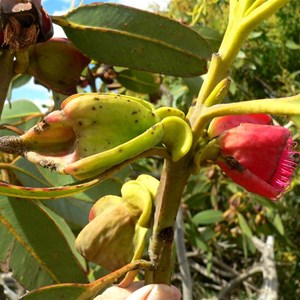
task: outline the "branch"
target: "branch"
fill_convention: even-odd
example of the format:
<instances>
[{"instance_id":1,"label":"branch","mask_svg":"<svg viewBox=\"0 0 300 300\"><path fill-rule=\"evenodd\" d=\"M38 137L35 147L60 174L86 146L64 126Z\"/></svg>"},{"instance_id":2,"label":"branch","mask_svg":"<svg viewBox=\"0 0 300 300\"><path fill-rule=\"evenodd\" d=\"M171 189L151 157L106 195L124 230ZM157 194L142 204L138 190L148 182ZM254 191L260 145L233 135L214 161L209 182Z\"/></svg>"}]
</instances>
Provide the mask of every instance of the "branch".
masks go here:
<instances>
[{"instance_id":1,"label":"branch","mask_svg":"<svg viewBox=\"0 0 300 300\"><path fill-rule=\"evenodd\" d=\"M192 263L191 261L191 266L194 270L198 272L202 275L208 278L221 287L224 286L226 281L219 277L218 275L211 272L209 272L207 268L202 266L198 263L193 261Z\"/></svg>"},{"instance_id":2,"label":"branch","mask_svg":"<svg viewBox=\"0 0 300 300\"><path fill-rule=\"evenodd\" d=\"M227 294L238 285L243 281L250 277L254 274L263 271L263 266L260 264L256 265L255 265L250 268L246 270L242 273L230 281L226 287L220 292L218 296L218 300L224 300L228 299Z\"/></svg>"},{"instance_id":3,"label":"branch","mask_svg":"<svg viewBox=\"0 0 300 300\"><path fill-rule=\"evenodd\" d=\"M258 272L263 272L263 284L260 290L258 300L277 300L278 298L277 289L278 291L278 281L276 269L276 265L274 259L274 236L268 236L265 243L259 239L255 237L251 238L254 244L258 251L262 252L261 262L253 266L242 273L229 282L227 286L219 293L218 298L219 300L223 300L228 299L227 294L239 284L246 279L254 274Z\"/></svg>"},{"instance_id":4,"label":"branch","mask_svg":"<svg viewBox=\"0 0 300 300\"><path fill-rule=\"evenodd\" d=\"M265 243L255 237L251 238L255 246L262 254L261 260L263 277L263 284L260 291L258 300L278 300L278 279L276 269L276 264L274 258L274 236L268 236Z\"/></svg>"},{"instance_id":5,"label":"branch","mask_svg":"<svg viewBox=\"0 0 300 300\"><path fill-rule=\"evenodd\" d=\"M179 265L180 272L182 276L182 299L185 300L192 300L192 287L193 283L192 282L189 263L187 258L185 245L184 240L184 224L182 207L180 207L177 216L176 221L175 240L176 250L178 263Z\"/></svg>"}]
</instances>

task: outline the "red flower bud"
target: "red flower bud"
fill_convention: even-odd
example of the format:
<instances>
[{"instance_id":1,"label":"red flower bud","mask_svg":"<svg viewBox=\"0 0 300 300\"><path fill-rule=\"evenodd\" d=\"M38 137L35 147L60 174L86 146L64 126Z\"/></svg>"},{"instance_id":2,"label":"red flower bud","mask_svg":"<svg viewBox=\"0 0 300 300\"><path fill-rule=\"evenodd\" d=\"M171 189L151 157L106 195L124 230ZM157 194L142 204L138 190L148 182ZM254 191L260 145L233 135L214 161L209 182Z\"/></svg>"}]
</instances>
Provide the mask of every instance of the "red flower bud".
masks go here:
<instances>
[{"instance_id":1,"label":"red flower bud","mask_svg":"<svg viewBox=\"0 0 300 300\"><path fill-rule=\"evenodd\" d=\"M296 145L292 140L290 131L284 127L256 124L241 124L238 126L222 132L217 139L219 141L221 152L216 161L220 167L233 181L242 186L249 191L271 199L277 199L286 191L290 184L291 178L297 164L294 159L300 154L294 150Z\"/></svg>"}]
</instances>

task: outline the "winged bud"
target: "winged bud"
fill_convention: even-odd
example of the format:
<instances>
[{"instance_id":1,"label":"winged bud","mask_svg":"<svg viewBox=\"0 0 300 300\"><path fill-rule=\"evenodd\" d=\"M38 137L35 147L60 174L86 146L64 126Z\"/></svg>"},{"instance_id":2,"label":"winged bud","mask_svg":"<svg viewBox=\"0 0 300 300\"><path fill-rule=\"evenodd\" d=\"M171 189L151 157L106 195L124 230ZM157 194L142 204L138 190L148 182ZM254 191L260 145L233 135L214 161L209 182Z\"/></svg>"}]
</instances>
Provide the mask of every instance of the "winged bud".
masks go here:
<instances>
[{"instance_id":1,"label":"winged bud","mask_svg":"<svg viewBox=\"0 0 300 300\"><path fill-rule=\"evenodd\" d=\"M1 0L1 15L4 39L4 45L7 45L11 49L15 51L21 50L27 48L29 46L38 42L44 42L53 36L53 28L51 18L45 11L41 5L41 0L27 0L23 1L17 0Z\"/></svg>"},{"instance_id":2,"label":"winged bud","mask_svg":"<svg viewBox=\"0 0 300 300\"><path fill-rule=\"evenodd\" d=\"M192 141L192 134L189 126L183 119L177 116L169 116L161 120L158 114L156 115L154 107L149 103L134 97L112 94L87 93L71 96L63 102L61 111L55 111L46 116L43 120L20 137L0 137L0 148L3 152L16 153L25 157L32 162L49 168L63 174L70 174L80 179L90 178L98 175L112 167L135 157L159 144L163 144L174 160L178 160L190 149Z\"/></svg>"},{"instance_id":3,"label":"winged bud","mask_svg":"<svg viewBox=\"0 0 300 300\"><path fill-rule=\"evenodd\" d=\"M219 166L233 181L242 186L249 191L271 199L278 199L287 190L290 184L292 176L297 165L295 159L299 154L295 149L296 144L293 142L290 131L284 127L258 124L242 123L242 124L224 131L215 138L215 143L219 146L220 150L219 154L216 159L216 162ZM239 122L244 119L242 116L238 116ZM213 125L210 131L213 134ZM221 122L222 118L217 121Z\"/></svg>"},{"instance_id":4,"label":"winged bud","mask_svg":"<svg viewBox=\"0 0 300 300\"><path fill-rule=\"evenodd\" d=\"M158 185L158 181L153 177L146 175L141 175L137 180L133 180L125 183L121 191L122 197L109 195L103 197L95 203L90 212L89 218L90 222L85 226L76 239L76 248L86 259L102 266L109 270L115 270L123 266L133 260L140 259L145 245L145 239L148 232L147 225L151 223L152 217L152 208L154 199L152 194L154 186L156 192Z\"/></svg>"}]
</instances>

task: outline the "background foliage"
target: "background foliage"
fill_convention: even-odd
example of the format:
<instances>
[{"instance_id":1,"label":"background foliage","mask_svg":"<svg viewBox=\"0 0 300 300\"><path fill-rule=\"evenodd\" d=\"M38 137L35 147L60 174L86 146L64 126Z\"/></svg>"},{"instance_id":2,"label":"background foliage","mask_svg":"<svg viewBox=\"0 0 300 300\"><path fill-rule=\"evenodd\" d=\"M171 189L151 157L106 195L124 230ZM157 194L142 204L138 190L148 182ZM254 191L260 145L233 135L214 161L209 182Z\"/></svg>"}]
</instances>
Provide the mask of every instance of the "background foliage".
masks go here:
<instances>
[{"instance_id":1,"label":"background foliage","mask_svg":"<svg viewBox=\"0 0 300 300\"><path fill-rule=\"evenodd\" d=\"M254 235L263 239L268 235L275 235L275 252L278 275L280 297L284 299L296 299L300 298L299 247L298 221L300 200L299 193L299 169L292 184L293 190L286 194L279 203L271 203L258 196L247 193L231 182L213 166L202 170L199 176L192 179L185 195L184 207L186 215L187 240L194 283L194 299L216 295L218 289L223 285L222 280L230 281L230 272L242 272L259 260L260 254L249 240L249 235ZM250 36L235 62L230 75L232 82L227 101L239 101L250 99L270 98L299 93L300 89L300 25L298 21L300 17L300 1L291 1L274 16L256 29ZM217 46L220 37L224 31L227 22L226 18L228 5L227 1L187 1L173 0L170 6L169 15L179 19L202 33L214 30L213 41ZM223 219L217 223L211 218L212 225L197 216L205 211L210 212L211 209L223 212ZM251 299L249 289L240 287L231 294L233 299ZM178 103L192 101L188 94L193 90L187 87L187 91L180 95ZM249 284L259 286L262 278L258 275L251 278ZM228 273L222 273L224 267L221 262L232 269ZM180 84L172 82L171 86L174 90L179 89ZM290 125L287 120L277 119L279 123ZM298 131L294 130L296 140L299 135ZM199 185L200 181L205 182L204 187ZM181 85L188 87L183 79Z\"/></svg>"}]
</instances>

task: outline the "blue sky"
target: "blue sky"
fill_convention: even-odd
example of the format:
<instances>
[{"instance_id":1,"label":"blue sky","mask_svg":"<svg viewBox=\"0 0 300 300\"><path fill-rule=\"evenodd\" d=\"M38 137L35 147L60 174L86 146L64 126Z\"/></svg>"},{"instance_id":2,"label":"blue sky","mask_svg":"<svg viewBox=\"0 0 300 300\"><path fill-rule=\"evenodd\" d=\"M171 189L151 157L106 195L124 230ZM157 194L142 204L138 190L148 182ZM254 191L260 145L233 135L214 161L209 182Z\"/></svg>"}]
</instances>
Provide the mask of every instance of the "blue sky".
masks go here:
<instances>
[{"instance_id":1,"label":"blue sky","mask_svg":"<svg viewBox=\"0 0 300 300\"><path fill-rule=\"evenodd\" d=\"M40 85L33 84L33 79L29 83L23 86L12 91L12 100L23 99L27 99L32 100L40 105L44 104L51 105L51 95L48 90ZM51 15L60 15L66 13L71 7L73 3L76 7L82 2L86 4L97 2L96 0L57 0L42 0L42 4L46 11ZM163 7L166 7L169 0L113 0L104 0L98 2L113 2L135 7L146 10L150 5L154 3L158 4ZM56 26L55 29L55 36L63 36L64 34L60 27Z\"/></svg>"},{"instance_id":2,"label":"blue sky","mask_svg":"<svg viewBox=\"0 0 300 300\"><path fill-rule=\"evenodd\" d=\"M55 0L43 0L42 3L43 6L46 10L48 12L51 14L57 14L57 12L61 12L66 11L70 8L73 3L73 1L76 8L82 1L80 0L59 0L61 1ZM96 2L95 0L86 0L82 2L85 4ZM116 1L109 1L105 0L100 2L119 2L118 0Z\"/></svg>"}]
</instances>

